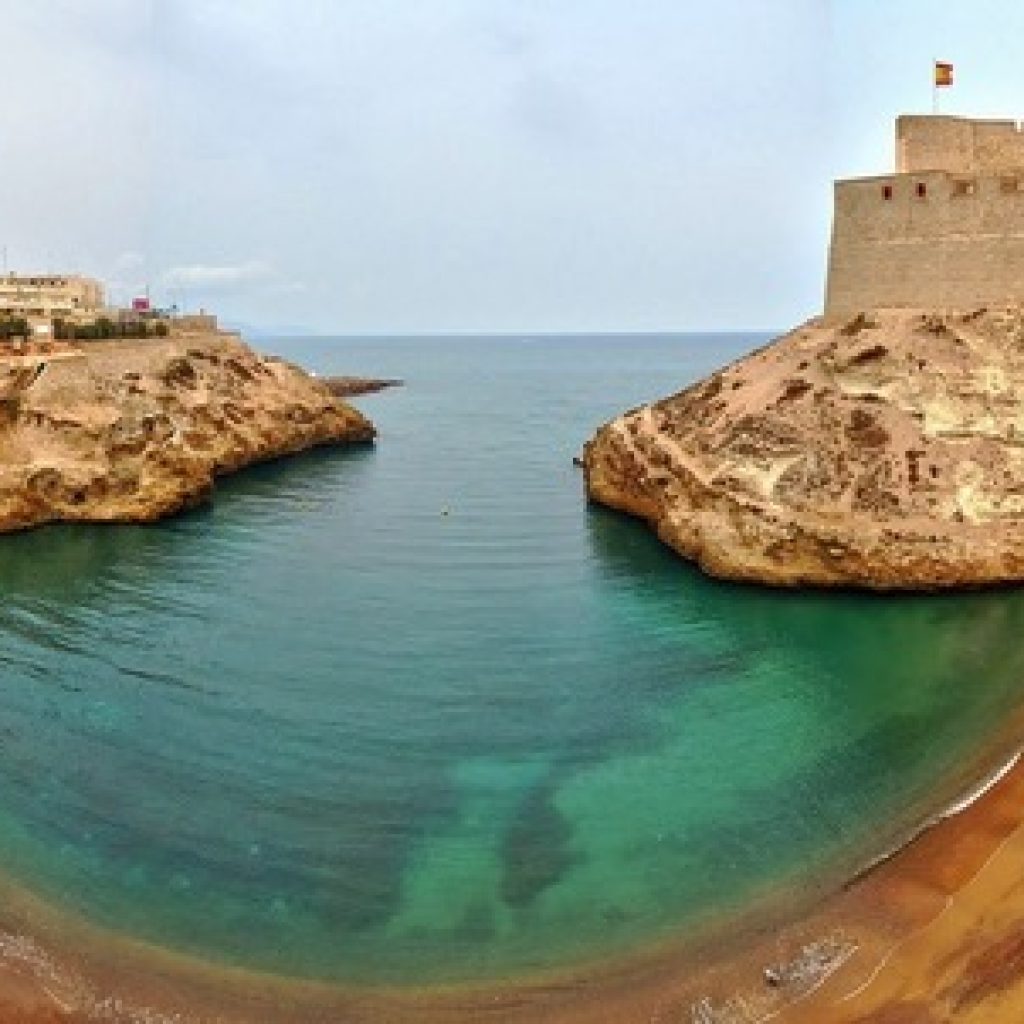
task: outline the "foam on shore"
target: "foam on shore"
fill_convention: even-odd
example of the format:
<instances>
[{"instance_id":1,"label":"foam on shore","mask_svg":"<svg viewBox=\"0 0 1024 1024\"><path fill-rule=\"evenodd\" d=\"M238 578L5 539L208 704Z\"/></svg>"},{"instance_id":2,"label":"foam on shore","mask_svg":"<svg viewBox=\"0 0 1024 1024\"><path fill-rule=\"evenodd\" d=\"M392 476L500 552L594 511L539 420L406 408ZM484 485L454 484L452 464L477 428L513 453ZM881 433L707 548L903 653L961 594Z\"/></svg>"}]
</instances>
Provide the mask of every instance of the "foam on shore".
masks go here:
<instances>
[{"instance_id":1,"label":"foam on shore","mask_svg":"<svg viewBox=\"0 0 1024 1024\"><path fill-rule=\"evenodd\" d=\"M870 860L855 871L845 883L844 888L849 888L882 865L892 860L935 827L961 814L972 806L1003 780L1020 762L1024 750L1018 749L1007 760L994 770L982 776L980 780L939 811L926 817L901 840Z\"/></svg>"}]
</instances>

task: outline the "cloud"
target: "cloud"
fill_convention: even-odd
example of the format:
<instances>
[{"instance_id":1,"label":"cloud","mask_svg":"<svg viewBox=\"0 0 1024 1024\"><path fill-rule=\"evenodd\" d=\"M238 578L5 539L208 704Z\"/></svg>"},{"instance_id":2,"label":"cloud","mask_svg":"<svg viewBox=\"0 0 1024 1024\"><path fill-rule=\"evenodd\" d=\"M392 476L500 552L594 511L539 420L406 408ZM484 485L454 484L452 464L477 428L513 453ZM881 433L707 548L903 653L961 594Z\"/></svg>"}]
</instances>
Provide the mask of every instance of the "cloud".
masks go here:
<instances>
[{"instance_id":1,"label":"cloud","mask_svg":"<svg viewBox=\"0 0 1024 1024\"><path fill-rule=\"evenodd\" d=\"M273 270L266 262L256 260L236 265L215 265L195 264L170 268L162 276L161 280L164 287L171 289L189 288L211 292L240 291L256 285L265 285L275 277Z\"/></svg>"},{"instance_id":2,"label":"cloud","mask_svg":"<svg viewBox=\"0 0 1024 1024\"><path fill-rule=\"evenodd\" d=\"M709 6L654 0L649 3L439 0L303 0L39 0L2 1L8 102L0 105L0 242L18 268L76 268L103 278L121 302L149 288L155 301L206 306L238 321L303 322L327 331L672 327L788 322L818 304L831 198L826 170L828 30L822 0L721 0ZM737 253L754 253L773 273L750 272Z\"/></svg>"}]
</instances>

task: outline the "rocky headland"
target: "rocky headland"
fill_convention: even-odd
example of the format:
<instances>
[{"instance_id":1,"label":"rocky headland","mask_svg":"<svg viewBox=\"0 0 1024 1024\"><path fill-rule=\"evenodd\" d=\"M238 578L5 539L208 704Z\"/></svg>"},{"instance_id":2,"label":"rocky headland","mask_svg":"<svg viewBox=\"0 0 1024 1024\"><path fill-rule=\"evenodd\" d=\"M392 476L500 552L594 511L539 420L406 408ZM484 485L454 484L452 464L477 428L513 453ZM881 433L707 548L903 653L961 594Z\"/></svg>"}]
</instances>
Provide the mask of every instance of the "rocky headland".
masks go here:
<instances>
[{"instance_id":1,"label":"rocky headland","mask_svg":"<svg viewBox=\"0 0 1024 1024\"><path fill-rule=\"evenodd\" d=\"M816 318L678 394L628 412L601 427L585 447L583 460L587 491L593 500L646 519L667 544L714 576L779 585L809 585L922 590L1007 583L1024 580L1024 307L1012 306L955 313L915 310L881 310L838 319Z\"/></svg>"},{"instance_id":2,"label":"rocky headland","mask_svg":"<svg viewBox=\"0 0 1024 1024\"><path fill-rule=\"evenodd\" d=\"M53 521L153 521L208 498L216 477L261 461L319 446L373 441L374 425L313 377L282 359L259 355L232 334L206 333L158 339L93 342L74 347L46 346L22 353L11 350L0 353L0 531L11 531Z\"/></svg>"}]
</instances>

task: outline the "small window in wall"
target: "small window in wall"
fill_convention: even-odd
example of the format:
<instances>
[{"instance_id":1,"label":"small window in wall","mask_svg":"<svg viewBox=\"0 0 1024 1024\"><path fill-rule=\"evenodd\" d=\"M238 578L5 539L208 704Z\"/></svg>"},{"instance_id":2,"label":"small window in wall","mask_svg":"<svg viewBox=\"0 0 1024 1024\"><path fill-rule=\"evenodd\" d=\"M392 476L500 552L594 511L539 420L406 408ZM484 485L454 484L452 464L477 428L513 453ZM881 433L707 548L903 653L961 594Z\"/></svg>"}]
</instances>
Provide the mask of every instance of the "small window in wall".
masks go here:
<instances>
[{"instance_id":1,"label":"small window in wall","mask_svg":"<svg viewBox=\"0 0 1024 1024\"><path fill-rule=\"evenodd\" d=\"M925 198L927 193L927 188L925 182L918 182L916 186L916 195L920 198Z\"/></svg>"},{"instance_id":2,"label":"small window in wall","mask_svg":"<svg viewBox=\"0 0 1024 1024\"><path fill-rule=\"evenodd\" d=\"M955 197L964 197L974 195L976 190L976 185L975 181L968 179L959 179L953 181L952 188L952 195Z\"/></svg>"},{"instance_id":3,"label":"small window in wall","mask_svg":"<svg viewBox=\"0 0 1024 1024\"><path fill-rule=\"evenodd\" d=\"M892 185L886 184L882 186L882 198L885 200L891 200L893 195L893 190Z\"/></svg>"},{"instance_id":4,"label":"small window in wall","mask_svg":"<svg viewBox=\"0 0 1024 1024\"><path fill-rule=\"evenodd\" d=\"M1022 180L1015 175L1003 175L1000 179L1000 191L1004 194L1014 194L1022 191Z\"/></svg>"}]
</instances>

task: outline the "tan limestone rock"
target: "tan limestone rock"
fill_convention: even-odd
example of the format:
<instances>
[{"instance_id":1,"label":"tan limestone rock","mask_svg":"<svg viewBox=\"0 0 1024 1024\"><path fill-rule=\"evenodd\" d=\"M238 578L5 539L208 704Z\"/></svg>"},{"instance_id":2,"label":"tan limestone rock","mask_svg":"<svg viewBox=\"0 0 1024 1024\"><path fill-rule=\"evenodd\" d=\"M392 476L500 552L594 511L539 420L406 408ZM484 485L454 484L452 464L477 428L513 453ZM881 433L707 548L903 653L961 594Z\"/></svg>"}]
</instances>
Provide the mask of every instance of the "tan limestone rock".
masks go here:
<instances>
[{"instance_id":1,"label":"tan limestone rock","mask_svg":"<svg viewBox=\"0 0 1024 1024\"><path fill-rule=\"evenodd\" d=\"M256 462L318 446L372 441L374 426L314 378L279 358L260 356L232 335L208 333L170 338L84 343L77 352L61 352L58 356L0 355L0 531L10 531L52 521L151 521L193 505L209 496L216 477Z\"/></svg>"},{"instance_id":2,"label":"tan limestone rock","mask_svg":"<svg viewBox=\"0 0 1024 1024\"><path fill-rule=\"evenodd\" d=\"M1024 307L956 312L881 310L832 321L815 319L678 394L627 413L605 425L585 447L583 462L588 494L594 500L645 518L667 544L715 576L780 585L809 585L922 590L1014 582L1024 579Z\"/></svg>"}]
</instances>

